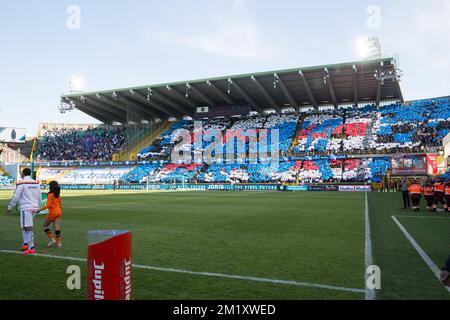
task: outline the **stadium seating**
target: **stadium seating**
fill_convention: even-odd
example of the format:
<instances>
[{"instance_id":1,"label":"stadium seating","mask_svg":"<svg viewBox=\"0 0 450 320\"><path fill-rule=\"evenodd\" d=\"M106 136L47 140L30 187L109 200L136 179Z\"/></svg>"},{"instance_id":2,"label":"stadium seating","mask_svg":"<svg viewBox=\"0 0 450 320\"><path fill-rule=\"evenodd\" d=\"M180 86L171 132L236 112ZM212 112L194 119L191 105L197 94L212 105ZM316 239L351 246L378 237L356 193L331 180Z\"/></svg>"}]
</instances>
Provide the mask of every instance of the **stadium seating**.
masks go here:
<instances>
[{"instance_id":1,"label":"stadium seating","mask_svg":"<svg viewBox=\"0 0 450 320\"><path fill-rule=\"evenodd\" d=\"M370 170L371 174L371 181L380 183L387 170L391 168L391 164L389 159L387 158L376 158L372 159L369 165Z\"/></svg>"},{"instance_id":2,"label":"stadium seating","mask_svg":"<svg viewBox=\"0 0 450 320\"><path fill-rule=\"evenodd\" d=\"M308 116L304 121L301 132L297 139L299 144L295 147L294 151L298 153L305 152L324 152L328 150L332 150L335 151L339 149L334 146L329 148L330 139L333 132L335 133L338 128L343 125L342 113L338 112L329 112L321 114Z\"/></svg>"},{"instance_id":3,"label":"stadium seating","mask_svg":"<svg viewBox=\"0 0 450 320\"><path fill-rule=\"evenodd\" d=\"M10 177L11 176L3 175L1 172L0 174L0 186L9 186L13 184L14 180L14 178Z\"/></svg>"},{"instance_id":4,"label":"stadium seating","mask_svg":"<svg viewBox=\"0 0 450 320\"><path fill-rule=\"evenodd\" d=\"M201 165L195 165L197 164L192 165L174 164L168 164L160 170L155 174L155 181L163 182L167 183L174 182L190 182L202 167Z\"/></svg>"},{"instance_id":5,"label":"stadium seating","mask_svg":"<svg viewBox=\"0 0 450 320\"><path fill-rule=\"evenodd\" d=\"M152 175L160 168L160 164L156 163L158 164L145 164L137 166L134 168L129 172L120 178L121 182L128 183L137 183L144 182L147 180L148 176Z\"/></svg>"},{"instance_id":6,"label":"stadium seating","mask_svg":"<svg viewBox=\"0 0 450 320\"><path fill-rule=\"evenodd\" d=\"M370 148L377 150L383 150L388 152L392 152L396 149L400 149L419 150L424 147L437 147L442 145L442 140L450 131L450 102L448 98L441 98L439 99L421 100L405 105L399 103L384 107L379 110L378 117L374 125L374 132L370 141Z\"/></svg>"},{"instance_id":7,"label":"stadium seating","mask_svg":"<svg viewBox=\"0 0 450 320\"><path fill-rule=\"evenodd\" d=\"M170 129L162 133L160 137L155 141L154 145L143 148L137 155L139 159L156 159L166 157L170 155L173 148L177 142L173 136L174 132L180 129L193 130L193 122L188 120L182 120L174 123L170 128Z\"/></svg>"},{"instance_id":8,"label":"stadium seating","mask_svg":"<svg viewBox=\"0 0 450 320\"><path fill-rule=\"evenodd\" d=\"M198 137L194 133L194 120L181 120L173 123L169 129L161 134L154 144L143 149L139 154L141 160L147 159L166 161L164 165L157 163L137 166L121 178L123 182L144 182L149 176L156 181L169 182L194 181L220 183L300 182L341 181L380 182L390 166L389 154L400 152L423 152L425 148L442 146L442 140L450 131L450 98L438 98L411 102L406 104L396 103L380 107L369 105L356 109L347 109L308 113L300 118L297 114L274 114L266 116L222 117L200 120L205 134L220 130L224 137L224 152L228 152L226 143L231 138L225 134L226 130L236 130L237 140L245 143L245 151L249 153L248 130L268 129L269 149L272 130L278 129L280 141L279 146L283 158L280 162L277 170L266 164L249 164L247 159L241 159L243 164L198 164L194 165L179 163L167 164L177 142L173 134L178 129L189 130L193 142L197 142ZM110 132L103 129L91 129L86 131L74 130L46 131L40 142L38 150L41 159L50 160L102 160L109 159L112 153L124 144L125 139L121 131ZM200 146L188 145L182 146L183 151L203 152L209 144L203 141ZM382 158L373 158L345 159L345 155L370 154L382 154ZM340 160L333 160L338 156Z\"/></svg>"},{"instance_id":9,"label":"stadium seating","mask_svg":"<svg viewBox=\"0 0 450 320\"><path fill-rule=\"evenodd\" d=\"M66 160L89 161L110 161L113 154L121 150L127 140L122 129L109 130L101 128L92 128L87 130L77 129L59 129L45 130L39 141L37 152L37 156L39 160L61 161Z\"/></svg>"}]
</instances>

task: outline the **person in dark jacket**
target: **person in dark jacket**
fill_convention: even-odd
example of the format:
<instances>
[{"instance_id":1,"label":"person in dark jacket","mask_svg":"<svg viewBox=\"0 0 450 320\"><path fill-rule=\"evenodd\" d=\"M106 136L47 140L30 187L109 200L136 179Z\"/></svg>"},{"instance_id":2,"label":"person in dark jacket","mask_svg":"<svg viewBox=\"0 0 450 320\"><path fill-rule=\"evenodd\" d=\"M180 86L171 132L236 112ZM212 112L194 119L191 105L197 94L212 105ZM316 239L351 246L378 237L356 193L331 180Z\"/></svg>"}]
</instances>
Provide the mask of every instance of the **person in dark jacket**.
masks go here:
<instances>
[{"instance_id":1,"label":"person in dark jacket","mask_svg":"<svg viewBox=\"0 0 450 320\"><path fill-rule=\"evenodd\" d=\"M404 206L403 210L411 207L409 194L408 189L409 191L409 186L407 176L403 177L401 184L402 195Z\"/></svg>"}]
</instances>

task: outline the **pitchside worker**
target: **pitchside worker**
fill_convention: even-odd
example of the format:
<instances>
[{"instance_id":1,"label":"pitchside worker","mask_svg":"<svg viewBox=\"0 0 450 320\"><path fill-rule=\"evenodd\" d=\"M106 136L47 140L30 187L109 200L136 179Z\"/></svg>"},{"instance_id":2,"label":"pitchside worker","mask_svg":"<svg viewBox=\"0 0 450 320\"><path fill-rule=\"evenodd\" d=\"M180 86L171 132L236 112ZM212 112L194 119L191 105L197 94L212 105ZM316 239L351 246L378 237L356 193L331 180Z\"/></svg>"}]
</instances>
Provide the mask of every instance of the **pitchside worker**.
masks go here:
<instances>
[{"instance_id":1,"label":"pitchside worker","mask_svg":"<svg viewBox=\"0 0 450 320\"><path fill-rule=\"evenodd\" d=\"M425 184L424 193L424 197L426 201L426 206L428 211L433 211L434 195L434 189L433 182L434 181L430 180Z\"/></svg>"},{"instance_id":2,"label":"pitchside worker","mask_svg":"<svg viewBox=\"0 0 450 320\"><path fill-rule=\"evenodd\" d=\"M34 213L41 207L42 197L39 183L31 178L31 171L29 168L25 168L22 172L21 176L22 178L22 182L18 183L12 199L7 210L7 214L11 214L12 210L16 204L20 204L20 222L22 230L23 242L22 250L24 254L32 254L36 253L34 242L33 223Z\"/></svg>"},{"instance_id":3,"label":"pitchside worker","mask_svg":"<svg viewBox=\"0 0 450 320\"><path fill-rule=\"evenodd\" d=\"M434 187L434 194L435 192L434 198L433 211L442 212L447 211L447 205L445 201L445 185L442 178L439 178L435 184ZM438 204L442 204L443 208L443 211L442 209L438 209Z\"/></svg>"},{"instance_id":4,"label":"pitchside worker","mask_svg":"<svg viewBox=\"0 0 450 320\"><path fill-rule=\"evenodd\" d=\"M401 183L402 196L404 205L404 209L410 208L410 197L408 191L409 187L408 185L408 181L407 177L403 177Z\"/></svg>"},{"instance_id":5,"label":"pitchside worker","mask_svg":"<svg viewBox=\"0 0 450 320\"><path fill-rule=\"evenodd\" d=\"M409 187L409 191L408 189L411 198L412 206L413 211L420 211L420 202L423 189L417 180L414 180L413 184Z\"/></svg>"},{"instance_id":6,"label":"pitchside worker","mask_svg":"<svg viewBox=\"0 0 450 320\"><path fill-rule=\"evenodd\" d=\"M448 213L450 206L450 180L448 180L445 185L445 196L447 208L446 210Z\"/></svg>"}]
</instances>

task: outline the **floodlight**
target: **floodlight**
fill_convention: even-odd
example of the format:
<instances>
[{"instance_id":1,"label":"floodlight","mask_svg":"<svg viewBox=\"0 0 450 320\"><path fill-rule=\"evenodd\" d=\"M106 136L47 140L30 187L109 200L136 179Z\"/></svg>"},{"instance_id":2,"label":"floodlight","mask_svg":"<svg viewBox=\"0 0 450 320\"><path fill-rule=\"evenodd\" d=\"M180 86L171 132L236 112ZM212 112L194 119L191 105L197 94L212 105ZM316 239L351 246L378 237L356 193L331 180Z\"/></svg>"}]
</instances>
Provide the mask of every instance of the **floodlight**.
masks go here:
<instances>
[{"instance_id":1,"label":"floodlight","mask_svg":"<svg viewBox=\"0 0 450 320\"><path fill-rule=\"evenodd\" d=\"M78 75L75 75L71 77L69 83L69 90L71 93L76 92L83 92L85 91L87 87L87 83L86 79L82 76Z\"/></svg>"}]
</instances>

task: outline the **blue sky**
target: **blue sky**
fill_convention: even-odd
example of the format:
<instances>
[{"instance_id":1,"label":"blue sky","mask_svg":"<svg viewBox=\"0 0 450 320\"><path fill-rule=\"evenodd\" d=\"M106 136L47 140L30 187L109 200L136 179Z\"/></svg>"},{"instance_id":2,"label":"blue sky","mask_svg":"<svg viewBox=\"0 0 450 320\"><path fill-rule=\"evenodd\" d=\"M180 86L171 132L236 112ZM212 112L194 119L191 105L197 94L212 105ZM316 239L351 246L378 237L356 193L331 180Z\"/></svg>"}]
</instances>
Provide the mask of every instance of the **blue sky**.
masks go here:
<instances>
[{"instance_id":1,"label":"blue sky","mask_svg":"<svg viewBox=\"0 0 450 320\"><path fill-rule=\"evenodd\" d=\"M353 61L359 59L355 41L362 36L379 36L384 54L390 55L399 54L401 67L404 71L402 86L405 98L409 100L450 94L450 0L403 0L371 1L359 0L326 1L280 0L276 1L256 0L177 0L155 1L58 0L24 1L0 2L0 86L1 90L0 109L0 126L26 127L30 136L35 134L38 122L52 122L91 123L95 120L77 111L61 115L57 110L60 94L67 93L69 80L72 75L81 75L86 78L89 91L260 71ZM66 10L71 4L80 7L80 29L70 30L66 25L69 15ZM375 16L367 10L373 6L380 9L379 28L371 24Z\"/></svg>"}]
</instances>

